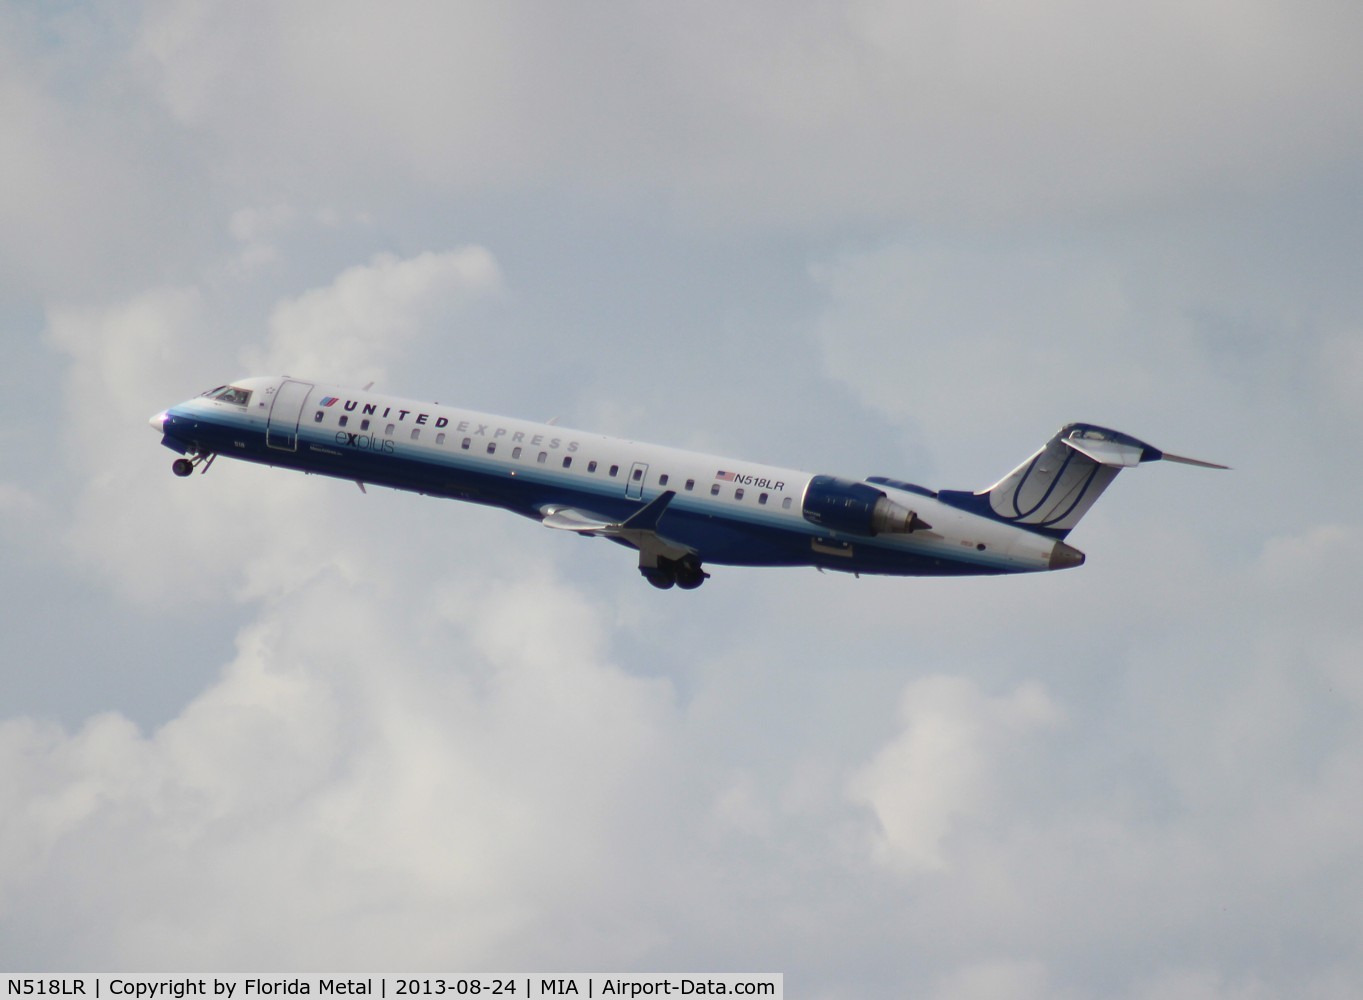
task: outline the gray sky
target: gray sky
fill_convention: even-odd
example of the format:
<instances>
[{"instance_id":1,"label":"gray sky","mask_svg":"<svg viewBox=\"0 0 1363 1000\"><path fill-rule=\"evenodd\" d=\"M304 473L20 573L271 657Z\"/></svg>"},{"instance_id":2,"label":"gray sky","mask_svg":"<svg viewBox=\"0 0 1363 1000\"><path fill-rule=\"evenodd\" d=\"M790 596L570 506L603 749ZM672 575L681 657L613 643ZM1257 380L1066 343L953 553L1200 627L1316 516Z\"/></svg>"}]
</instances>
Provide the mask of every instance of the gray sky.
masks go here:
<instances>
[{"instance_id":1,"label":"gray sky","mask_svg":"<svg viewBox=\"0 0 1363 1000\"><path fill-rule=\"evenodd\" d=\"M1345 999L1363 984L1363 660L1357 462L1363 427L1363 8L1347 3L805 3L590 5L155 2L0 4L0 322L7 351L0 446L0 968L48 970L776 970L805 997ZM1125 474L1073 535L1089 565L1049 577L931 582L723 568L696 594L652 591L625 551L488 510L226 462L181 482L145 422L152 412L237 376L282 371L820 471L973 489L995 481L1068 419L1109 423L1170 450L1233 464L1230 474L1159 465Z\"/></svg>"}]
</instances>

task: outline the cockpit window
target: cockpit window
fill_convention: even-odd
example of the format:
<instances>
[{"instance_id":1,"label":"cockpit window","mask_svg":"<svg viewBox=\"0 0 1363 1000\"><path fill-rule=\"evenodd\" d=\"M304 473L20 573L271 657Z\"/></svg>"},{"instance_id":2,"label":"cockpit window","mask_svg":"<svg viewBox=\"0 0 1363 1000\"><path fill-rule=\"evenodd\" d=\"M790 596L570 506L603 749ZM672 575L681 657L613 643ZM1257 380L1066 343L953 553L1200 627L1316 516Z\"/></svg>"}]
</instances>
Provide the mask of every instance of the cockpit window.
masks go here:
<instances>
[{"instance_id":1,"label":"cockpit window","mask_svg":"<svg viewBox=\"0 0 1363 1000\"><path fill-rule=\"evenodd\" d=\"M204 394L211 399L240 406L246 406L249 402L252 391L232 386L223 386Z\"/></svg>"}]
</instances>

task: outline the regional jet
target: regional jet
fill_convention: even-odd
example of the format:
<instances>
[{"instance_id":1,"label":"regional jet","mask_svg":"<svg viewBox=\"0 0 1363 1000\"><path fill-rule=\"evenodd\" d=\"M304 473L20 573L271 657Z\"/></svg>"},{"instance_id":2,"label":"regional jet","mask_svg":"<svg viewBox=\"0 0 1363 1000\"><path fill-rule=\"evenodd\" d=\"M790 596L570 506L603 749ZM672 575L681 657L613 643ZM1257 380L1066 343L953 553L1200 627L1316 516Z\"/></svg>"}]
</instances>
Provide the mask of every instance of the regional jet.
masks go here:
<instances>
[{"instance_id":1,"label":"regional jet","mask_svg":"<svg viewBox=\"0 0 1363 1000\"><path fill-rule=\"evenodd\" d=\"M1065 538L1121 470L1157 459L1218 469L1222 466L1164 452L1125 433L1085 423L1067 424L1028 459L992 486L979 490L934 490L883 475L858 480L654 445L334 385L278 376L249 378L211 390L150 418L164 445L181 455L171 466L178 477L207 471L218 455L354 481L495 506L535 519L550 529L612 540L637 551L639 572L655 587L695 589L708 577L705 566L812 566L825 571L912 576L1007 574L1072 568L1086 560Z\"/></svg>"}]
</instances>

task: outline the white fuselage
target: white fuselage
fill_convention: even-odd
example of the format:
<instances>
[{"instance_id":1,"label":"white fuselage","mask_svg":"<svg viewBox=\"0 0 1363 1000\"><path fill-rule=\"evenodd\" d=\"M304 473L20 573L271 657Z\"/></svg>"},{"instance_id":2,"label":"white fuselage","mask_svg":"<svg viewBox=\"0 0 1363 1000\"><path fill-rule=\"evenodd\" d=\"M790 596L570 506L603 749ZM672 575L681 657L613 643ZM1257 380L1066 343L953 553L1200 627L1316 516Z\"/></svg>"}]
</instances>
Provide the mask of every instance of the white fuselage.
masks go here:
<instances>
[{"instance_id":1,"label":"white fuselage","mask_svg":"<svg viewBox=\"0 0 1363 1000\"><path fill-rule=\"evenodd\" d=\"M564 512L602 530L573 529L622 539L611 530L666 493L674 494L650 531L667 542L664 553L686 553L698 563L753 565L809 565L859 572L919 575L1027 572L1057 568L1058 540L940 502L932 491L891 481L859 482L544 424L286 377L249 378L170 408L152 420L169 448L198 456L220 454L373 484L497 505L560 527L565 518L547 519L551 512ZM921 528L876 531L863 525L863 508L884 496L884 506L914 517Z\"/></svg>"}]
</instances>

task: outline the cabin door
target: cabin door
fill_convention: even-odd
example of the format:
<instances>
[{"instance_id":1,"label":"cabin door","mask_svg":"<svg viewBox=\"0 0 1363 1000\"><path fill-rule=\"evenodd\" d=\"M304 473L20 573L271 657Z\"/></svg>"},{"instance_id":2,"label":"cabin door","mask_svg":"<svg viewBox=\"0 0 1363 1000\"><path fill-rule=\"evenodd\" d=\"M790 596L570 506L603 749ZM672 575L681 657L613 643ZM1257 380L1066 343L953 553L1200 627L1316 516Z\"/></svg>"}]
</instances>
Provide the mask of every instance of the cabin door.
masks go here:
<instances>
[{"instance_id":1,"label":"cabin door","mask_svg":"<svg viewBox=\"0 0 1363 1000\"><path fill-rule=\"evenodd\" d=\"M626 485L626 496L633 499L642 499L644 485L647 473L648 464L636 462L632 465Z\"/></svg>"},{"instance_id":2,"label":"cabin door","mask_svg":"<svg viewBox=\"0 0 1363 1000\"><path fill-rule=\"evenodd\" d=\"M266 442L268 447L284 451L296 451L299 425L302 411L308 396L313 388L313 384L285 380L274 395L269 413L266 432Z\"/></svg>"}]
</instances>

